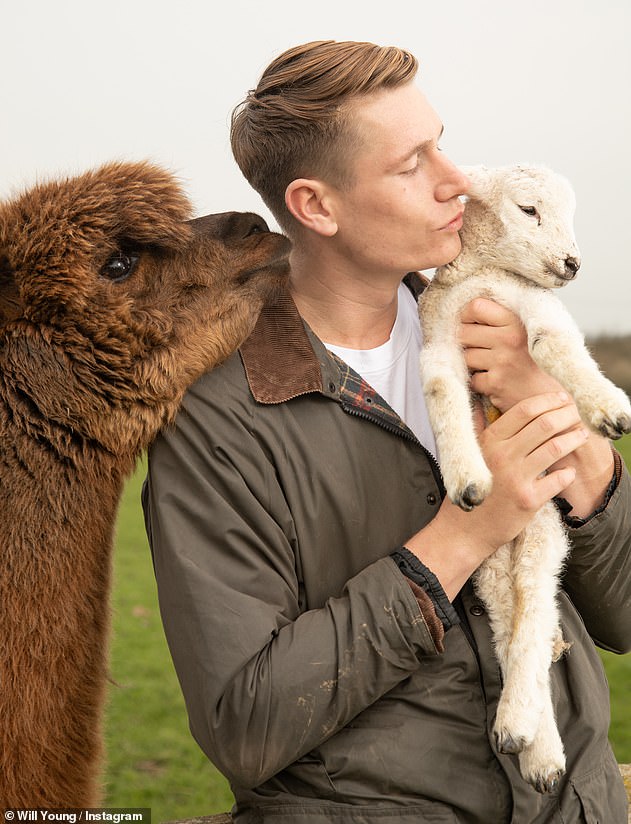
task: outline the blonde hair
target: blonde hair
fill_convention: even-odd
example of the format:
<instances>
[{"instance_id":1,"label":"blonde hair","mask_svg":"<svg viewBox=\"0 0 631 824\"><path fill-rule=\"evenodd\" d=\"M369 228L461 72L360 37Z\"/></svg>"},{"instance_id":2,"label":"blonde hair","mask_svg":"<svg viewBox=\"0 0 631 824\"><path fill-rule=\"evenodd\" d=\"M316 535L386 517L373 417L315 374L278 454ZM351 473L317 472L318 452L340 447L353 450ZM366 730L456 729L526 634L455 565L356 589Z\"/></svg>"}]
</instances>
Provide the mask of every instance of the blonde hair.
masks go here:
<instances>
[{"instance_id":1,"label":"blonde hair","mask_svg":"<svg viewBox=\"0 0 631 824\"><path fill-rule=\"evenodd\" d=\"M341 187L350 185L351 152L358 139L345 105L360 96L411 82L419 68L416 58L406 50L361 42L314 41L288 50L275 59L264 72L257 86L231 114L231 144L234 157L246 179L260 195L281 226L287 230L293 220L285 205L285 190L290 182L300 177L317 177Z\"/></svg>"}]
</instances>

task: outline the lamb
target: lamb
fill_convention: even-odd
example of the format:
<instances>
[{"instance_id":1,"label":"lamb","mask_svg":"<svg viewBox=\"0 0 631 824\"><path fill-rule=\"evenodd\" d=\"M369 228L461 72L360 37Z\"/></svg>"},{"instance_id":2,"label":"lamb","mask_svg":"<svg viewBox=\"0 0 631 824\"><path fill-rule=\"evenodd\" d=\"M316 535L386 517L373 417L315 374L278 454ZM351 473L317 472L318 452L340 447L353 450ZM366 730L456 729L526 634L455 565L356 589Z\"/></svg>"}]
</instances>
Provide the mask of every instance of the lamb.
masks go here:
<instances>
[{"instance_id":1,"label":"lamb","mask_svg":"<svg viewBox=\"0 0 631 824\"><path fill-rule=\"evenodd\" d=\"M585 423L611 439L631 431L631 406L625 393L604 377L587 351L580 331L551 289L563 286L575 276L581 262L572 227L575 202L573 190L565 179L543 167L517 166L494 169L468 168L471 184L461 236L463 250L453 263L439 268L420 300L419 309L425 340L420 367L430 418L434 430L446 491L451 501L468 511L482 502L491 489L492 479L476 440L466 364L457 339L458 316L466 304L475 297L489 297L518 314L526 328L531 357L570 392ZM479 568L474 581L477 593L487 607L504 683L493 730L499 752L519 754L520 773L540 792L553 791L565 769L564 749L555 722L549 679L550 665L564 650L556 602L558 578L568 551L567 537L557 507L550 501L512 544L503 546Z\"/></svg>"},{"instance_id":2,"label":"lamb","mask_svg":"<svg viewBox=\"0 0 631 824\"><path fill-rule=\"evenodd\" d=\"M238 347L252 329L263 302L287 281L289 240L269 230L262 219L252 214L229 213L190 220L191 205L173 176L150 163L112 163L77 177L40 184L0 206L0 791L0 808L73 808L94 806L99 800L100 725L106 678L111 547L116 511L124 480L157 431L173 419L186 387Z\"/></svg>"}]
</instances>

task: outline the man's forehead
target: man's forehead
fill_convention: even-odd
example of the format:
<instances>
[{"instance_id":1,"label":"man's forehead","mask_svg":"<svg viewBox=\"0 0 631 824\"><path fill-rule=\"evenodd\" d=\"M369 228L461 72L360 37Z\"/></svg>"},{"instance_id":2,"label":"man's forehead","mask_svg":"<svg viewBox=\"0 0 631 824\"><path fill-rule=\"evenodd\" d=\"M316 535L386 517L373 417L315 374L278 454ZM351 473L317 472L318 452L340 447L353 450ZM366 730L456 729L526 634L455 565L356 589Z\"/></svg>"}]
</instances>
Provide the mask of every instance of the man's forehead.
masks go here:
<instances>
[{"instance_id":1,"label":"man's forehead","mask_svg":"<svg viewBox=\"0 0 631 824\"><path fill-rule=\"evenodd\" d=\"M412 84L401 87L384 90L356 101L352 119L363 138L364 147L385 154L394 162L398 159L413 155L430 143L438 141L443 131L443 125L438 115L429 103L420 89Z\"/></svg>"}]
</instances>

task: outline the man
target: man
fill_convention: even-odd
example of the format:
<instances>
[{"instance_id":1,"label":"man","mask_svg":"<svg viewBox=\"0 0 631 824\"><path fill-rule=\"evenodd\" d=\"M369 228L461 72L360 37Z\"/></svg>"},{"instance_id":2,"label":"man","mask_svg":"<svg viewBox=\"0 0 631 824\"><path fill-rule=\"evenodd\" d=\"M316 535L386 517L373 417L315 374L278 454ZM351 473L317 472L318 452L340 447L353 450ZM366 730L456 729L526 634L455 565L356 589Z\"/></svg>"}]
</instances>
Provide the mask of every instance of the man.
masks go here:
<instances>
[{"instance_id":1,"label":"man","mask_svg":"<svg viewBox=\"0 0 631 824\"><path fill-rule=\"evenodd\" d=\"M360 43L318 42L291 49L274 61L232 119L232 145L238 164L293 241L290 292L263 312L252 335L229 360L190 389L176 425L152 448L145 504L164 624L197 742L230 781L236 798L235 817L238 822L393 822L453 821L481 824L598 820L622 824L627 820L624 792L608 742L608 691L593 641L620 652L631 645L630 480L606 440L585 431L572 400L529 359L522 327L513 315L490 301L474 301L462 317L462 336L475 390L488 393L504 415L479 435L494 480L493 492L477 510L466 514L444 499L416 365L423 337L413 305L422 283L414 271L446 263L457 256L466 179L439 150L442 122L414 82L417 63L407 51ZM521 779L515 757L497 753L491 729L501 685L486 615L469 579L483 560L517 534L546 500L562 496L574 543L560 600L564 635L572 650L551 669L557 716L569 767L555 792L542 796Z\"/></svg>"}]
</instances>

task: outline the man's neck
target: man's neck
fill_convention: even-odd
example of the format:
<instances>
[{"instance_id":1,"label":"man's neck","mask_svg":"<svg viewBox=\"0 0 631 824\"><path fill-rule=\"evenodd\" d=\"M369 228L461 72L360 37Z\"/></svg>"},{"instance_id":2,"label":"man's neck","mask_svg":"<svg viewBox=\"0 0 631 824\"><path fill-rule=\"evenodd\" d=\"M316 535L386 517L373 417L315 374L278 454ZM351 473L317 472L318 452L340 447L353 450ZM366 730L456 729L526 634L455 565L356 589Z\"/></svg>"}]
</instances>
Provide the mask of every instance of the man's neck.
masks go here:
<instances>
[{"instance_id":1,"label":"man's neck","mask_svg":"<svg viewBox=\"0 0 631 824\"><path fill-rule=\"evenodd\" d=\"M366 277L362 272L352 271L319 259L317 268L306 264L306 257L292 254L292 271L290 285L292 296L302 317L317 336L324 342L352 349L371 349L381 345L388 340L397 315L397 292L401 279L391 275L382 279Z\"/></svg>"}]
</instances>

